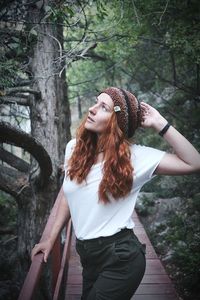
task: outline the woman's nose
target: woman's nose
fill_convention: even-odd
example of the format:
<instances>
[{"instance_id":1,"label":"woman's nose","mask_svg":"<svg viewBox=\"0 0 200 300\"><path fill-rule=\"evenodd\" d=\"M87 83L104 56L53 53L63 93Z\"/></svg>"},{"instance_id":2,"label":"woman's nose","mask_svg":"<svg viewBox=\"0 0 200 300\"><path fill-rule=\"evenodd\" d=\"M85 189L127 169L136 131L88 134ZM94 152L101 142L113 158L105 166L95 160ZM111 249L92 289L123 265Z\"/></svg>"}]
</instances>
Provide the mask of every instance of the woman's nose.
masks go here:
<instances>
[{"instance_id":1,"label":"woman's nose","mask_svg":"<svg viewBox=\"0 0 200 300\"><path fill-rule=\"evenodd\" d=\"M89 112L92 114L96 114L97 110L96 104L94 105L93 106L89 108Z\"/></svg>"}]
</instances>

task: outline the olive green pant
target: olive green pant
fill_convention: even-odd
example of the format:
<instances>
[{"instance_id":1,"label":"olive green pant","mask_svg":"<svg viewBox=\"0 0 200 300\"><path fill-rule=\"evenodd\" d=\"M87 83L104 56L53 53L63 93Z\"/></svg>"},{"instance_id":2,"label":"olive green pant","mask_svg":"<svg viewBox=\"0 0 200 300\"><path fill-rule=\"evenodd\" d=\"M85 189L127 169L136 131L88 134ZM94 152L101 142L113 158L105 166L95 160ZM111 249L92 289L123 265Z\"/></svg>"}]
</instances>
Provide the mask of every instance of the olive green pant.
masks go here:
<instances>
[{"instance_id":1,"label":"olive green pant","mask_svg":"<svg viewBox=\"0 0 200 300\"><path fill-rule=\"evenodd\" d=\"M76 239L76 249L79 255L83 269L82 273L83 277L82 300L129 300L133 296L143 277L145 270L146 263L145 254L145 245L142 245L137 238L132 230L128 229L124 229L113 236L96 238L97 239L85 240L83 241Z\"/></svg>"}]
</instances>

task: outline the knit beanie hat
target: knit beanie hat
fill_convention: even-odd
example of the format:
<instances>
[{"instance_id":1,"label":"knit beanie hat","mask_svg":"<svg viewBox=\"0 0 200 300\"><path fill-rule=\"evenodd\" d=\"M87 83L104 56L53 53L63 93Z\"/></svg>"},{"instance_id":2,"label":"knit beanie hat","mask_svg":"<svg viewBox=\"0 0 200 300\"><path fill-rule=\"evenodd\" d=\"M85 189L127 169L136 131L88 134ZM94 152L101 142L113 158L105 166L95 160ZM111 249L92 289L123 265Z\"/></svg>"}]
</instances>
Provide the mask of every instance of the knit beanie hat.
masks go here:
<instances>
[{"instance_id":1,"label":"knit beanie hat","mask_svg":"<svg viewBox=\"0 0 200 300\"><path fill-rule=\"evenodd\" d=\"M114 87L109 87L102 91L102 93L105 93L109 95L112 99L114 103L114 110L116 113L118 125L127 138L131 138L134 134L136 129L140 126L141 122L141 111L140 104L136 97L131 93L125 90Z\"/></svg>"}]
</instances>

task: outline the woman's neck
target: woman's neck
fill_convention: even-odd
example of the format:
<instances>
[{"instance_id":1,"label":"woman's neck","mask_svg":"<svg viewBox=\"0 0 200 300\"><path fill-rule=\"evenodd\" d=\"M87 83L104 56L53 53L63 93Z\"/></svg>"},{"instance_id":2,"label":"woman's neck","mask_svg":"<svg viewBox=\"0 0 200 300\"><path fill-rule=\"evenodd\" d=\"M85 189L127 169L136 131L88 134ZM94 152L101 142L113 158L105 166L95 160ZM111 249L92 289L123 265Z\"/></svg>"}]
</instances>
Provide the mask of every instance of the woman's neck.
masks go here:
<instances>
[{"instance_id":1,"label":"woman's neck","mask_svg":"<svg viewBox=\"0 0 200 300\"><path fill-rule=\"evenodd\" d=\"M96 164L102 162L103 162L104 158L104 153L102 150L100 153L99 151L96 155L96 158L94 164Z\"/></svg>"}]
</instances>

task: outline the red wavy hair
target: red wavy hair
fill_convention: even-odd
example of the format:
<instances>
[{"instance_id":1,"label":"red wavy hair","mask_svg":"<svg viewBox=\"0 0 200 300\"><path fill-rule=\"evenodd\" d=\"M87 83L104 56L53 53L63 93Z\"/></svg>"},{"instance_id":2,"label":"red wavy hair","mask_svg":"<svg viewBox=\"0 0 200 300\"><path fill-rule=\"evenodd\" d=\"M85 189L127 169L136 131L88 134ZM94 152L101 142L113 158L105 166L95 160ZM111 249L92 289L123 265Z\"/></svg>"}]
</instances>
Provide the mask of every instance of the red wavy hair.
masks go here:
<instances>
[{"instance_id":1,"label":"red wavy hair","mask_svg":"<svg viewBox=\"0 0 200 300\"><path fill-rule=\"evenodd\" d=\"M98 154L98 149L104 149L104 154L103 177L99 187L99 201L106 203L110 202L109 197L109 193L116 200L127 195L131 190L133 183L133 167L130 160L131 153L130 152L130 144L125 138L117 123L116 113L113 113L108 123L106 131L98 137L96 133L88 130L84 127L86 118L78 128L76 136L76 145L68 164L68 175L71 180L75 180L78 184L82 183L86 178L92 166L95 162Z\"/></svg>"}]
</instances>

